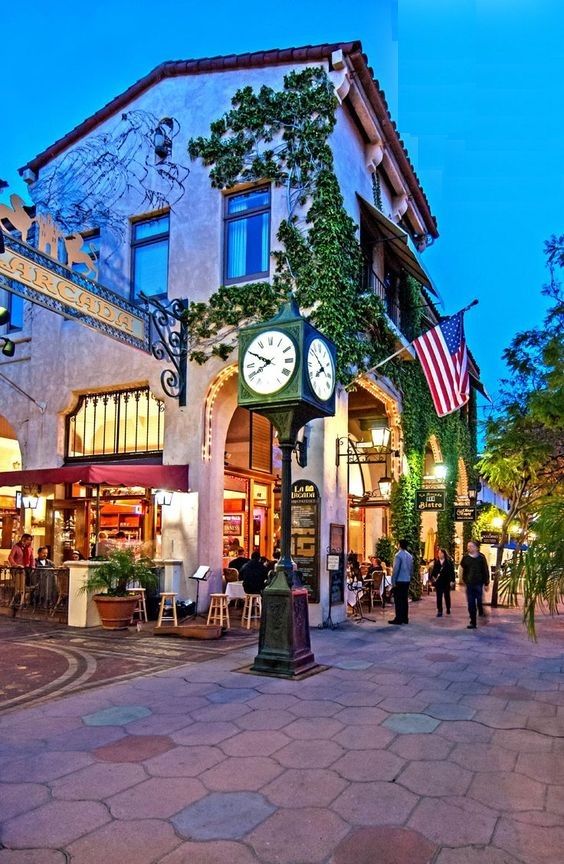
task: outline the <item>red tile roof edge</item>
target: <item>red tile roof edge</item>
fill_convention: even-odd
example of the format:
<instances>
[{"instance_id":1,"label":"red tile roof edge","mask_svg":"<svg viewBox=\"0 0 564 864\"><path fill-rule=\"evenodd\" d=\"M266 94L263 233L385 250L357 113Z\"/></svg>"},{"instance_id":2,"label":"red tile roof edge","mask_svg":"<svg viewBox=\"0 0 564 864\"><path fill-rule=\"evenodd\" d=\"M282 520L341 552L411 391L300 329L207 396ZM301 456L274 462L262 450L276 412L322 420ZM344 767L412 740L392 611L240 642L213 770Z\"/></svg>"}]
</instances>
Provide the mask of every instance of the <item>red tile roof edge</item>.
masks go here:
<instances>
[{"instance_id":1,"label":"red tile roof edge","mask_svg":"<svg viewBox=\"0 0 564 864\"><path fill-rule=\"evenodd\" d=\"M20 175L27 169L37 172L76 141L85 136L151 87L165 78L247 68L258 68L263 66L327 60L335 50L340 50L350 58L362 84L366 91L380 123L388 136L391 149L408 181L409 188L423 216L429 232L434 237L438 236L436 218L432 215L428 201L389 111L385 97L363 51L361 42L357 40L351 42L303 46L295 48L278 49L179 61L166 61L155 68L20 168Z\"/></svg>"}]
</instances>

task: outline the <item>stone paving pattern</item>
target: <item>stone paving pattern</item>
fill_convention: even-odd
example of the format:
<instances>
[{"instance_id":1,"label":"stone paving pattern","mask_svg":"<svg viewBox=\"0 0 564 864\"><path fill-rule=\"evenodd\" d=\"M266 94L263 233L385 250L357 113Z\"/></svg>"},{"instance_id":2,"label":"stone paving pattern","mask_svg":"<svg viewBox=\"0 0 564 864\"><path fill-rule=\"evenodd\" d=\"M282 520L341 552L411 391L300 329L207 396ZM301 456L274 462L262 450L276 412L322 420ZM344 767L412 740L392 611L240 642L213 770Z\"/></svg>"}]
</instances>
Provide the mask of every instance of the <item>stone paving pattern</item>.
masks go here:
<instances>
[{"instance_id":1,"label":"stone paving pattern","mask_svg":"<svg viewBox=\"0 0 564 864\"><path fill-rule=\"evenodd\" d=\"M0 864L123 864L364 864L557 864L564 860L564 629L558 620L541 622L537 645L528 641L516 610L491 610L477 631L467 631L462 592L456 592L453 616L436 620L432 596L412 607L409 627L387 627L388 614L374 613L374 621L347 625L335 631L311 631L316 660L330 668L299 682L240 673L256 652L254 648L57 698L32 707L15 708L0 718Z\"/></svg>"}]
</instances>

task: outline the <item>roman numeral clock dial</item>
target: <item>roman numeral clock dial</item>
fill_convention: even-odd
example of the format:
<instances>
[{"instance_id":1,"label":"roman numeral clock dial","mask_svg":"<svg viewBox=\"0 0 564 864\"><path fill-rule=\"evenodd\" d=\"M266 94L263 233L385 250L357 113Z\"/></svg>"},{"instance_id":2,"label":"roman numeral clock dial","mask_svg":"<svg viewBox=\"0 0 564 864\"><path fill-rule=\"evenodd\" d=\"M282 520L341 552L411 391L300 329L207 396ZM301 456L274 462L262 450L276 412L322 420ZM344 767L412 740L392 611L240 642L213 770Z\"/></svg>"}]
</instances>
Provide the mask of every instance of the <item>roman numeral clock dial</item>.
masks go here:
<instances>
[{"instance_id":1,"label":"roman numeral clock dial","mask_svg":"<svg viewBox=\"0 0 564 864\"><path fill-rule=\"evenodd\" d=\"M268 330L261 333L253 339L245 351L243 359L243 377L248 387L258 394L267 395L276 393L288 384L295 370L297 361L297 353L295 343L286 333L278 330Z\"/></svg>"},{"instance_id":2,"label":"roman numeral clock dial","mask_svg":"<svg viewBox=\"0 0 564 864\"><path fill-rule=\"evenodd\" d=\"M314 338L309 347L307 354L307 371L309 383L314 393L320 401L326 401L332 396L335 386L335 371L332 357L325 342L319 338Z\"/></svg>"}]
</instances>

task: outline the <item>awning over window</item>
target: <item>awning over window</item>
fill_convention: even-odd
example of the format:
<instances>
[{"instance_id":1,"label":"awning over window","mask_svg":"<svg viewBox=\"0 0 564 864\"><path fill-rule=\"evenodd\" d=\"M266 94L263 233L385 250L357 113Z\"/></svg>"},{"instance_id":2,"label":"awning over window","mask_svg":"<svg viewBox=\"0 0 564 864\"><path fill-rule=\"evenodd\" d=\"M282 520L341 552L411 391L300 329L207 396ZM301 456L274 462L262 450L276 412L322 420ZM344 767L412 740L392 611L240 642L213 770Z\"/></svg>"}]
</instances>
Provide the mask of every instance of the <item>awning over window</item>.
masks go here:
<instances>
[{"instance_id":1,"label":"awning over window","mask_svg":"<svg viewBox=\"0 0 564 864\"><path fill-rule=\"evenodd\" d=\"M438 296L429 276L421 265L416 255L409 245L409 237L407 233L388 218L379 210L357 193L357 197L360 205L361 211L364 214L369 232L373 234L375 240L387 240L393 253L407 272L428 289L433 295Z\"/></svg>"},{"instance_id":2,"label":"awning over window","mask_svg":"<svg viewBox=\"0 0 564 864\"><path fill-rule=\"evenodd\" d=\"M113 486L135 486L185 492L188 491L188 465L158 465L117 463L95 464L66 465L59 468L43 469L32 469L16 471L0 472L0 486L16 486L38 484L77 483L81 482L95 485L102 484Z\"/></svg>"}]
</instances>

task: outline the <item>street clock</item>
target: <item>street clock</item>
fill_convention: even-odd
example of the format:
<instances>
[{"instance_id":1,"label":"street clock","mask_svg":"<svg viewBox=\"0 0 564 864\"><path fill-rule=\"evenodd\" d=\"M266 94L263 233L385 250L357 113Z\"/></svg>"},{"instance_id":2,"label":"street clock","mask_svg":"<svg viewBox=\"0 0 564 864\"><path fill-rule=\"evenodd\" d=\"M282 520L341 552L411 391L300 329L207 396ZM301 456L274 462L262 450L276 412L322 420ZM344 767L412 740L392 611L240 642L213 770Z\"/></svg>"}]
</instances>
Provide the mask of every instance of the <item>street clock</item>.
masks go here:
<instances>
[{"instance_id":1,"label":"street clock","mask_svg":"<svg viewBox=\"0 0 564 864\"><path fill-rule=\"evenodd\" d=\"M238 405L268 416L281 433L290 435L310 420L319 417L333 416L335 411L336 365L336 350L334 344L301 315L296 302L292 299L283 305L278 314L270 320L243 328L239 335L239 382Z\"/></svg>"}]
</instances>

